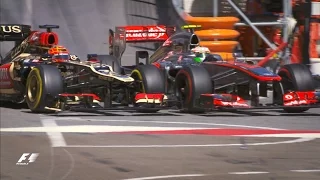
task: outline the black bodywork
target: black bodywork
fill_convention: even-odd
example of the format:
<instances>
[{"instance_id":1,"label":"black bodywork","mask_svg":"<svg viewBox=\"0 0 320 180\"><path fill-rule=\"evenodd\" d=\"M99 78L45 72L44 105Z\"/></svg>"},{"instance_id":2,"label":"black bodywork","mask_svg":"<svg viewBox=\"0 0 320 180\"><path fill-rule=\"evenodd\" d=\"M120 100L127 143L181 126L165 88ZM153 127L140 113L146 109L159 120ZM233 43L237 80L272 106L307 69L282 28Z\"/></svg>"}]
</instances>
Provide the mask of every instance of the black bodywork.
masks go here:
<instances>
[{"instance_id":1,"label":"black bodywork","mask_svg":"<svg viewBox=\"0 0 320 180\"><path fill-rule=\"evenodd\" d=\"M119 94L128 95L120 99L119 102L125 98L129 99L129 95L128 92L134 88L133 79L128 75L110 72L110 68L111 64L104 64L100 62L85 61L81 62L78 58L63 62L53 62L51 58L47 53L49 48L53 46L53 44L42 45L29 43L32 36L31 26L26 25L12 25L13 26L18 29L15 33L12 28L10 32L1 31L0 41L14 41L15 45L1 61L0 68L6 71L6 74L13 74L11 78L6 80L11 83L10 87L1 86L1 90L9 93L0 92L0 101L11 101L17 103L21 103L25 102L26 90L26 82L29 74L32 68L44 65L51 65L56 67L60 70L64 85L64 91L60 93L75 94L82 94L84 93L97 95L103 102L107 95L110 104L113 99L117 101ZM51 33L53 28L59 28L59 26L51 25L40 26L40 28L45 28L47 33ZM9 31L8 27L11 26L6 24L1 27L5 27ZM55 99L59 97L51 97Z\"/></svg>"}]
</instances>

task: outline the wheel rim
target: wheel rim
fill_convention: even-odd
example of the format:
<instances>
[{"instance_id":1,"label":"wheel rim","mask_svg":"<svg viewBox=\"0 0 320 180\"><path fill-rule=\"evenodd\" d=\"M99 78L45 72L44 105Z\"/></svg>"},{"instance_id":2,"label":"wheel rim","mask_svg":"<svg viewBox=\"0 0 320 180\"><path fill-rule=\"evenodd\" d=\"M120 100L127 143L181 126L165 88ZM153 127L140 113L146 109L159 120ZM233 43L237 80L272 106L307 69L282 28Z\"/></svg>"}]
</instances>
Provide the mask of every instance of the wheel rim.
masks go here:
<instances>
[{"instance_id":1,"label":"wheel rim","mask_svg":"<svg viewBox=\"0 0 320 180\"><path fill-rule=\"evenodd\" d=\"M28 98L31 102L35 102L38 96L39 96L39 92L40 84L38 82L37 76L33 75L30 78L30 82L28 86L28 90L27 94Z\"/></svg>"},{"instance_id":2,"label":"wheel rim","mask_svg":"<svg viewBox=\"0 0 320 180\"><path fill-rule=\"evenodd\" d=\"M186 86L186 82L184 80L183 84L182 82L178 88L178 93L180 94L178 94L182 100L185 100L186 94L186 90L185 92L186 88L185 90Z\"/></svg>"},{"instance_id":3,"label":"wheel rim","mask_svg":"<svg viewBox=\"0 0 320 180\"><path fill-rule=\"evenodd\" d=\"M181 77L181 76L179 77L180 81L176 82L177 83L177 87L176 91L177 93L176 95L179 99L180 100L185 104L186 102L186 98L187 94L186 94L188 90L187 83L188 83L185 77Z\"/></svg>"},{"instance_id":4,"label":"wheel rim","mask_svg":"<svg viewBox=\"0 0 320 180\"><path fill-rule=\"evenodd\" d=\"M136 80L135 89L136 87L136 92L145 93L145 90L142 77L138 73L134 73L132 76L132 78Z\"/></svg>"}]
</instances>

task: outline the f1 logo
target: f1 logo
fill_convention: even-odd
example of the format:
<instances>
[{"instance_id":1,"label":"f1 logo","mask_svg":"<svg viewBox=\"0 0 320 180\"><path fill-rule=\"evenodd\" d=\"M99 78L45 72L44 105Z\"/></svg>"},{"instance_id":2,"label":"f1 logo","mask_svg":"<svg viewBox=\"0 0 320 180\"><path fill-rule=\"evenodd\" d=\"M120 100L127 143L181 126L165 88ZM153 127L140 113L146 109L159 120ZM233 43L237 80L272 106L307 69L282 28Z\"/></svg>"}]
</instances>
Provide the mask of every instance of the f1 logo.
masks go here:
<instances>
[{"instance_id":1,"label":"f1 logo","mask_svg":"<svg viewBox=\"0 0 320 180\"><path fill-rule=\"evenodd\" d=\"M22 155L16 164L17 165L28 165L30 163L35 162L35 161L39 155L39 153L23 153ZM29 161L27 162L22 162L24 161ZM30 158L27 158L28 157Z\"/></svg>"}]
</instances>

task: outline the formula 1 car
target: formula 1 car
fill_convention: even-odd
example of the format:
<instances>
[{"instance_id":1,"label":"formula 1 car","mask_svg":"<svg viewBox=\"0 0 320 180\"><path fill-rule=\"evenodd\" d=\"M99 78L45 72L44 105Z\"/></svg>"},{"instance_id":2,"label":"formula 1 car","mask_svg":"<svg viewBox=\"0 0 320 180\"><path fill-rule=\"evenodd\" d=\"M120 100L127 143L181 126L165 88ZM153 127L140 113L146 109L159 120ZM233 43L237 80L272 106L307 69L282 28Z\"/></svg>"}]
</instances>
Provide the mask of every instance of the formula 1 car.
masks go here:
<instances>
[{"instance_id":1,"label":"formula 1 car","mask_svg":"<svg viewBox=\"0 0 320 180\"><path fill-rule=\"evenodd\" d=\"M64 47L58 45L58 35L51 30L54 28L59 28L59 26L53 25L43 25L38 27L46 29L46 31L31 31L31 27L27 25L5 24L1 24L0 41L15 41L15 46L5 57L1 59L0 70L0 100L2 104L8 101L19 103L26 103L31 111L36 112L48 112L66 110L71 108L92 107L100 108L102 106L108 108L112 108L118 97L122 97L118 104L125 106L139 109L140 105L150 103L144 99L154 97L152 94L139 93L135 79L128 75L114 72L119 67L115 67L115 57L109 55L103 56L90 56L87 61L82 61L75 55L69 55ZM100 59L95 62L94 57ZM60 53L51 55L56 51Z\"/></svg>"},{"instance_id":2,"label":"formula 1 car","mask_svg":"<svg viewBox=\"0 0 320 180\"><path fill-rule=\"evenodd\" d=\"M162 45L149 57L148 51L138 51L136 54L136 65L132 67L131 77L140 83L141 91L147 93L158 93L164 97L161 103L168 107L176 106L180 109L187 112L204 112L208 110L221 109L238 109L265 108L282 109L287 112L292 113L306 112L309 108L318 107L319 97L315 90L312 76L309 69L304 64L290 64L282 66L277 74L266 69L267 68L244 62L225 62L218 54L210 53L195 53L192 49L203 48L199 46L200 40L198 36L193 33L193 29L199 26L191 25L184 27L182 31L177 31L175 28L163 26L132 26L116 27L115 31L110 30L110 51L119 61L125 49L126 43L137 42L162 42ZM268 92L272 92L272 102L263 104L260 101L260 97L268 97ZM141 66L138 58L146 58L146 64Z\"/></svg>"}]
</instances>

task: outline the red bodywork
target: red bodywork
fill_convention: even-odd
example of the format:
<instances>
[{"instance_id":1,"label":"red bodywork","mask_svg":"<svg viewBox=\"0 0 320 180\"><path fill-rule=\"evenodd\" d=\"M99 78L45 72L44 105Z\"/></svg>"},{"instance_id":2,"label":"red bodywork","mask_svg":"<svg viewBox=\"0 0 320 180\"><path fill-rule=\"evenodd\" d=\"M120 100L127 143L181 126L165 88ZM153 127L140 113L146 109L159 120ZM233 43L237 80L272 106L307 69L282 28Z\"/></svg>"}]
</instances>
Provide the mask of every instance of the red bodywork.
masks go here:
<instances>
[{"instance_id":1,"label":"red bodywork","mask_svg":"<svg viewBox=\"0 0 320 180\"><path fill-rule=\"evenodd\" d=\"M92 97L93 99L94 100L101 101L101 100L97 95L89 93L74 94L67 93L63 93L59 95L61 96L59 97L82 97L80 98L87 97Z\"/></svg>"},{"instance_id":2,"label":"red bodywork","mask_svg":"<svg viewBox=\"0 0 320 180\"><path fill-rule=\"evenodd\" d=\"M161 25L154 26L150 25L152 26L134 26L116 27L118 28L122 28L125 30L126 42L135 42L144 41L142 42L149 41L164 41L168 39L169 38L168 31L168 27ZM123 38L123 36L124 35L120 34L120 38Z\"/></svg>"},{"instance_id":3,"label":"red bodywork","mask_svg":"<svg viewBox=\"0 0 320 180\"><path fill-rule=\"evenodd\" d=\"M10 70L9 72L11 65L11 63L7 63L9 64L5 64L1 66L0 67L0 89L9 89L13 88L13 84L12 80L10 76Z\"/></svg>"},{"instance_id":4,"label":"red bodywork","mask_svg":"<svg viewBox=\"0 0 320 180\"><path fill-rule=\"evenodd\" d=\"M149 94L143 93L139 93L137 94L136 94L135 98L135 102L139 101L140 100L151 100L152 102L156 100L161 101L159 102L163 102L164 96L166 95L162 94Z\"/></svg>"},{"instance_id":5,"label":"red bodywork","mask_svg":"<svg viewBox=\"0 0 320 180\"><path fill-rule=\"evenodd\" d=\"M315 104L320 101L318 100L316 95L314 91L310 91L306 92L291 92L284 95L283 98L284 106L295 106L308 105Z\"/></svg>"},{"instance_id":6,"label":"red bodywork","mask_svg":"<svg viewBox=\"0 0 320 180\"><path fill-rule=\"evenodd\" d=\"M201 96L211 97L213 100L213 102L207 102L209 103L213 103L214 107L235 107L248 108L250 107L246 101L240 97L236 95L230 94L202 94Z\"/></svg>"}]
</instances>

